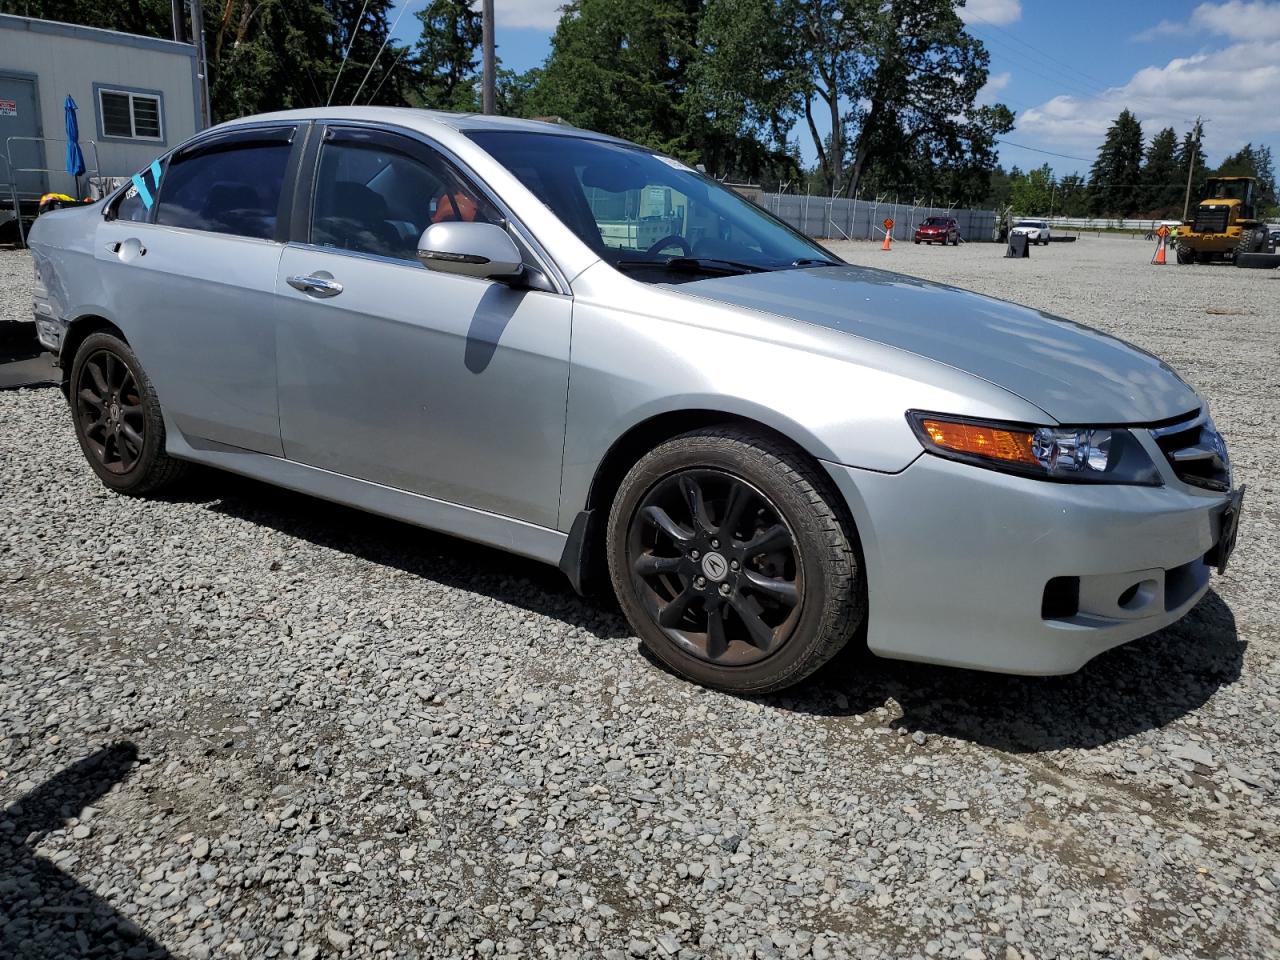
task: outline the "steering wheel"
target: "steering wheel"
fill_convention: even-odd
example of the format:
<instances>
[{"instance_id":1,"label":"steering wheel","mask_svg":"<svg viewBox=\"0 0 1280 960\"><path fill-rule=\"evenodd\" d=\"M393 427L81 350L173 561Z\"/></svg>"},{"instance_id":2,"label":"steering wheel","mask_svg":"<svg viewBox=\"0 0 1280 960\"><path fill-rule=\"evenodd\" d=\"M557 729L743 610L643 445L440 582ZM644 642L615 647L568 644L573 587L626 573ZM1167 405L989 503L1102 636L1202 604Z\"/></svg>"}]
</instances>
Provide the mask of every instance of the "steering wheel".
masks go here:
<instances>
[{"instance_id":1,"label":"steering wheel","mask_svg":"<svg viewBox=\"0 0 1280 960\"><path fill-rule=\"evenodd\" d=\"M692 255L692 248L682 236L675 234L671 234L659 240L650 246L645 252L648 257L656 254L667 247L674 244L680 247L683 255L687 257Z\"/></svg>"}]
</instances>

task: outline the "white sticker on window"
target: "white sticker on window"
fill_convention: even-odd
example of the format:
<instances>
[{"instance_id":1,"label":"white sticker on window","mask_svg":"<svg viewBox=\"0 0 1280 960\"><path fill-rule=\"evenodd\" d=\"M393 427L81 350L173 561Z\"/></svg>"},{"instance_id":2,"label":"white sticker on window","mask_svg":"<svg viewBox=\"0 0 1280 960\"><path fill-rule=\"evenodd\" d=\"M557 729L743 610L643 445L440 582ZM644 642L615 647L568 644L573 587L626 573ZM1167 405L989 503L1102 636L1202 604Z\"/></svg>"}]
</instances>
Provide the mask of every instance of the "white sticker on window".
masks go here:
<instances>
[{"instance_id":1,"label":"white sticker on window","mask_svg":"<svg viewBox=\"0 0 1280 960\"><path fill-rule=\"evenodd\" d=\"M654 154L653 157L663 163L673 168L688 172L694 172L691 168L679 161L662 155Z\"/></svg>"}]
</instances>

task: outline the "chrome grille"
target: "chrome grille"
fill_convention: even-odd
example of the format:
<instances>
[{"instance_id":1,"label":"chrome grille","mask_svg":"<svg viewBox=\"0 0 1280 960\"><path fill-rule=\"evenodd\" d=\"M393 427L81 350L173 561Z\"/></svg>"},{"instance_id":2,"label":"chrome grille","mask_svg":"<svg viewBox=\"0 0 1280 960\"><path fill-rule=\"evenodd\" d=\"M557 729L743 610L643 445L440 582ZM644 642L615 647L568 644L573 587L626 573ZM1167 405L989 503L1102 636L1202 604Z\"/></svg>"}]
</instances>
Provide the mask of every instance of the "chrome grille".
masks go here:
<instances>
[{"instance_id":1,"label":"chrome grille","mask_svg":"<svg viewBox=\"0 0 1280 960\"><path fill-rule=\"evenodd\" d=\"M1151 433L1178 477L1187 484L1216 491L1230 490L1231 478L1230 462L1224 441L1205 411L1201 410L1170 424L1152 428Z\"/></svg>"}]
</instances>

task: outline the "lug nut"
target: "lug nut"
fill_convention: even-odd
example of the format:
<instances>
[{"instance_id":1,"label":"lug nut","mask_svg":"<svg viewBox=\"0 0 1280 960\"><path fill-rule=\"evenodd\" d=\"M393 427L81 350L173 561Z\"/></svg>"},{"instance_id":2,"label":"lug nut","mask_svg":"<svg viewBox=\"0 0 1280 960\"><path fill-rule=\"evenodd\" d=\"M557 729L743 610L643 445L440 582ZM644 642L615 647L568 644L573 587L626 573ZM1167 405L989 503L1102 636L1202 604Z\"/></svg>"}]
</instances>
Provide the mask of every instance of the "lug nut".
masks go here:
<instances>
[{"instance_id":1,"label":"lug nut","mask_svg":"<svg viewBox=\"0 0 1280 960\"><path fill-rule=\"evenodd\" d=\"M705 578L698 576L694 582L696 587L701 588L705 586L706 582Z\"/></svg>"},{"instance_id":2,"label":"lug nut","mask_svg":"<svg viewBox=\"0 0 1280 960\"><path fill-rule=\"evenodd\" d=\"M712 548L718 548L720 544L719 543L718 539L711 539L711 544Z\"/></svg>"},{"instance_id":3,"label":"lug nut","mask_svg":"<svg viewBox=\"0 0 1280 960\"><path fill-rule=\"evenodd\" d=\"M699 550L693 549L695 550L691 550L689 555L692 560L698 560L700 556Z\"/></svg>"},{"instance_id":4,"label":"lug nut","mask_svg":"<svg viewBox=\"0 0 1280 960\"><path fill-rule=\"evenodd\" d=\"M721 595L728 596L731 592L730 584L724 583L720 585L719 591Z\"/></svg>"},{"instance_id":5,"label":"lug nut","mask_svg":"<svg viewBox=\"0 0 1280 960\"><path fill-rule=\"evenodd\" d=\"M740 567L739 561L735 560L731 560L730 564L730 568L736 572Z\"/></svg>"}]
</instances>

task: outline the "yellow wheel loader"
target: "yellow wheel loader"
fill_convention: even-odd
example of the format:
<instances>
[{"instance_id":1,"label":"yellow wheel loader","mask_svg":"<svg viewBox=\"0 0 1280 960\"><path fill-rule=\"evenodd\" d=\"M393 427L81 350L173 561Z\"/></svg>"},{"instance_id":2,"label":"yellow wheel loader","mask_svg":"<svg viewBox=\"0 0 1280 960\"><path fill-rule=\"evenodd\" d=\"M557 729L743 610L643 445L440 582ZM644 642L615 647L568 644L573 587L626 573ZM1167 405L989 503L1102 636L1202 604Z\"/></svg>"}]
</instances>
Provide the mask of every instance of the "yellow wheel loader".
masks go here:
<instances>
[{"instance_id":1,"label":"yellow wheel loader","mask_svg":"<svg viewBox=\"0 0 1280 960\"><path fill-rule=\"evenodd\" d=\"M1268 249L1269 241L1267 225L1257 218L1257 179L1252 177L1215 177L1207 180L1207 197L1194 208L1192 221L1182 223L1177 235L1176 255L1178 264L1202 263L1235 258L1239 254L1263 252Z\"/></svg>"}]
</instances>

